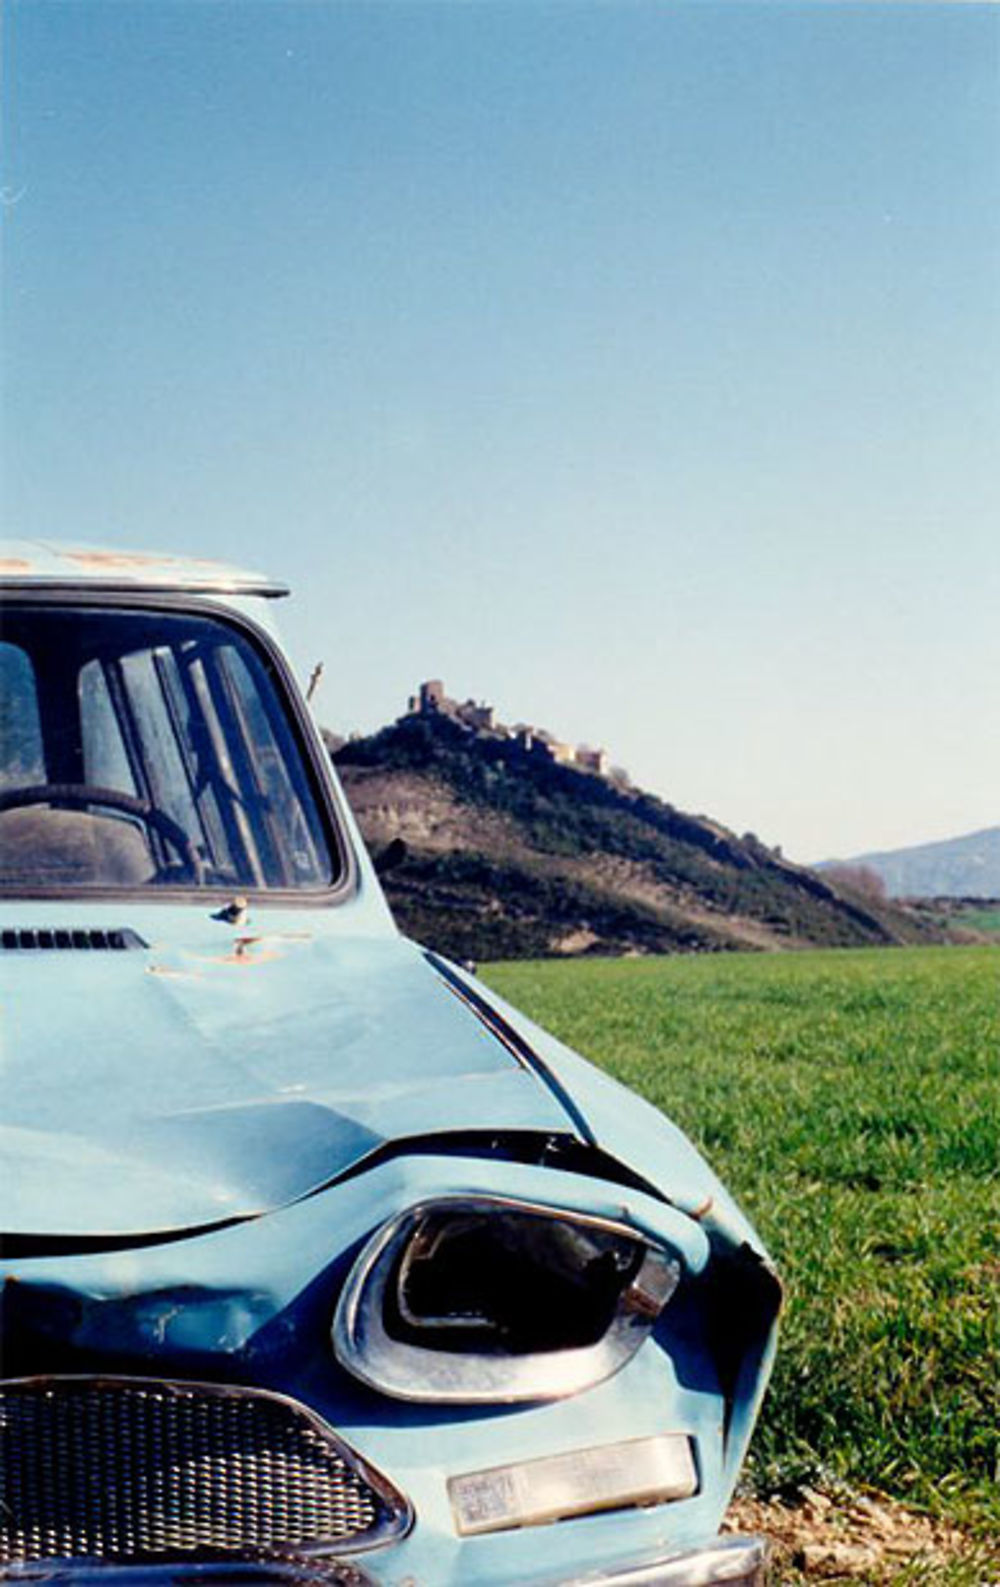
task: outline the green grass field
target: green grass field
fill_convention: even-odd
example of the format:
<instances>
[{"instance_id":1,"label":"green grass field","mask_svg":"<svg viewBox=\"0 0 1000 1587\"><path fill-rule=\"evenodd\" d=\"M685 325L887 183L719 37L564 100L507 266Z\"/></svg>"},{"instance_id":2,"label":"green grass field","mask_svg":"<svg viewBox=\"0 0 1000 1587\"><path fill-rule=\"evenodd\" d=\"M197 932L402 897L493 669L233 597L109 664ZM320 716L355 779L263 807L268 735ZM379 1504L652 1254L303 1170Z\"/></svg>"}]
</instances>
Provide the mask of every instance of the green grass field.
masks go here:
<instances>
[{"instance_id":1,"label":"green grass field","mask_svg":"<svg viewBox=\"0 0 1000 1587\"><path fill-rule=\"evenodd\" d=\"M1000 1531L1000 953L991 947L804 952L796 954L497 964L483 978L540 1022L668 1112L698 1143L754 1221L779 1266L788 1294L778 1366L755 1445L750 1474L763 1492L791 1491L802 1482L864 1485L952 1519L987 1537Z\"/></svg>"}]
</instances>

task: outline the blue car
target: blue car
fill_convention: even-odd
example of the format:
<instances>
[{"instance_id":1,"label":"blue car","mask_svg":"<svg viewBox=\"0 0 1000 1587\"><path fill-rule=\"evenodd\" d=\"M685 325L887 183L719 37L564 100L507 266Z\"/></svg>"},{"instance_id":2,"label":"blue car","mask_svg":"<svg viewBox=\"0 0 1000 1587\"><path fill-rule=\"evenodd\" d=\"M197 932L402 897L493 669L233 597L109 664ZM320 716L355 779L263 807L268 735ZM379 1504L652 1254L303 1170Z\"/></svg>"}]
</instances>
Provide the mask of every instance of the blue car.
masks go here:
<instances>
[{"instance_id":1,"label":"blue car","mask_svg":"<svg viewBox=\"0 0 1000 1587\"><path fill-rule=\"evenodd\" d=\"M313 1582L334 1586L703 1587L764 1582L765 1543L720 1532L773 1358L780 1287L756 1234L682 1132L446 960L399 936L317 730L276 639L271 616L281 585L216 563L26 542L0 551L0 860L3 1042L0 1075L0 1194L3 1235L0 1574L18 1580Z\"/></svg>"}]
</instances>

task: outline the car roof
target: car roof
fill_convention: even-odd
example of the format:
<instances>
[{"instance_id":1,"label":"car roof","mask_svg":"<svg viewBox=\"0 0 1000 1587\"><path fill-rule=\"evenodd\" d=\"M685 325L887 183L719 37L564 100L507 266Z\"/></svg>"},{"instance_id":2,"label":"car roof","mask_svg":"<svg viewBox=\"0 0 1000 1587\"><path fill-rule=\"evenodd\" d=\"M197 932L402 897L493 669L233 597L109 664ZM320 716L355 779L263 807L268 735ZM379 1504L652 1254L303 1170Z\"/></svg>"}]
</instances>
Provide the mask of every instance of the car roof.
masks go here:
<instances>
[{"instance_id":1,"label":"car roof","mask_svg":"<svg viewBox=\"0 0 1000 1587\"><path fill-rule=\"evenodd\" d=\"M183 591L273 598L289 594L287 586L263 574L208 559L142 550L28 539L0 541L0 584L9 588L66 588L156 592Z\"/></svg>"}]
</instances>

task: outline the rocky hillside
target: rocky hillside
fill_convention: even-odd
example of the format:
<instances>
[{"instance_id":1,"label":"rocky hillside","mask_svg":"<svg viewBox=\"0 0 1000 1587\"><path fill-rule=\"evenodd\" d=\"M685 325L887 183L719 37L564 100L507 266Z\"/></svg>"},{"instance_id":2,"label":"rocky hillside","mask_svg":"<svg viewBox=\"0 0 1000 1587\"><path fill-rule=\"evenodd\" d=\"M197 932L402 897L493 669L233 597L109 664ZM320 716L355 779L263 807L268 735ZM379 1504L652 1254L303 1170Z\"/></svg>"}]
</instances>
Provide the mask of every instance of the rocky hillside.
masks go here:
<instances>
[{"instance_id":1,"label":"rocky hillside","mask_svg":"<svg viewBox=\"0 0 1000 1587\"><path fill-rule=\"evenodd\" d=\"M452 956L475 959L561 954L769 949L810 944L854 946L933 939L937 928L890 904L835 887L809 870L789 864L749 835L741 838L708 819L683 813L651 795L554 761L513 740L478 733L446 716L409 716L369 738L352 740L336 749L335 760L367 841L376 855L397 837L406 841L407 857L384 880L398 920L409 935Z\"/></svg>"}]
</instances>

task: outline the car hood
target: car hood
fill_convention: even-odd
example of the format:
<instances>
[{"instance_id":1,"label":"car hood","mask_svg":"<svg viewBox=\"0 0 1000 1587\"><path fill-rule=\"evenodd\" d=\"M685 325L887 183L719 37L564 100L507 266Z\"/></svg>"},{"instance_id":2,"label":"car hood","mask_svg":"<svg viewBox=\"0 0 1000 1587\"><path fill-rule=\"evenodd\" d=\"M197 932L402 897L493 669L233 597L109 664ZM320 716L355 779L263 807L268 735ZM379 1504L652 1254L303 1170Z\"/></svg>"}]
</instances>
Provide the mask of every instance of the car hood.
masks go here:
<instances>
[{"instance_id":1,"label":"car hood","mask_svg":"<svg viewBox=\"0 0 1000 1587\"><path fill-rule=\"evenodd\" d=\"M473 1129L567 1131L572 1127L555 1094L472 1014L413 945L397 938L339 939L294 932L250 938L216 928L202 947L100 952L24 952L5 954L3 1047L0 1057L0 1228L9 1234L120 1237L190 1229L266 1212L296 1200L348 1170L388 1141Z\"/></svg>"}]
</instances>

